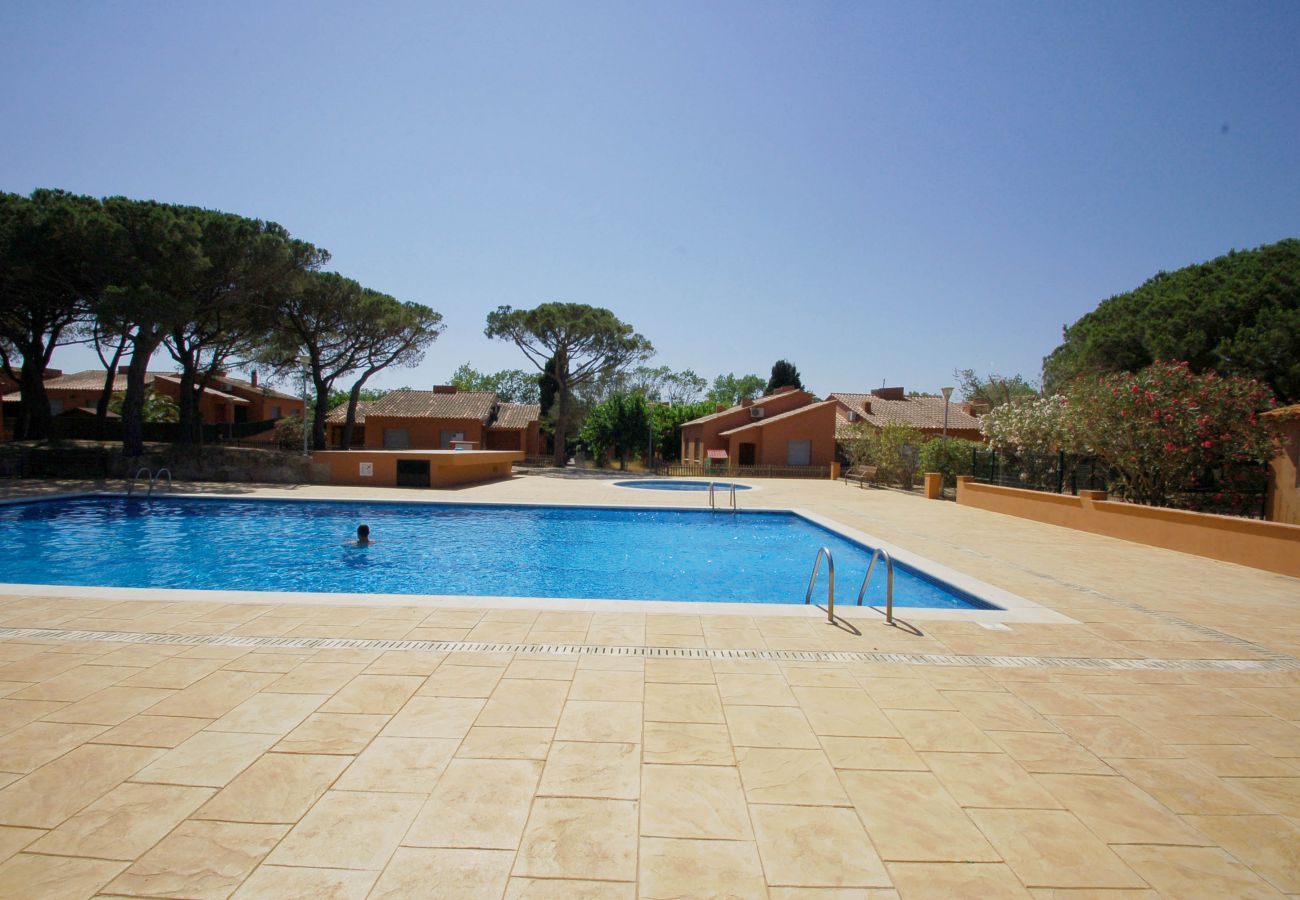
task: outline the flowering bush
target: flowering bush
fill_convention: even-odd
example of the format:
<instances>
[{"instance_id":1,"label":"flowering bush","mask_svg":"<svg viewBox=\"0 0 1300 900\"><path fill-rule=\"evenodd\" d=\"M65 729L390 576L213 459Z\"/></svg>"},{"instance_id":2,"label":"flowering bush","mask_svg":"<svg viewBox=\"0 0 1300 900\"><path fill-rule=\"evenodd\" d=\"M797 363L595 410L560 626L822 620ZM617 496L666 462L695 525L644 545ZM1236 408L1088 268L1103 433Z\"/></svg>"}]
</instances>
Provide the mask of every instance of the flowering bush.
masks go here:
<instances>
[{"instance_id":1,"label":"flowering bush","mask_svg":"<svg viewBox=\"0 0 1300 900\"><path fill-rule=\"evenodd\" d=\"M1271 391L1254 379L1219 376L1213 372L1193 373L1187 363L1157 361L1141 371L1078 379L1070 386L1068 404L1072 444L1089 448L1112 469L1111 489L1129 501L1160 506L1172 505L1177 495L1199 489L1215 473L1230 484L1235 473L1246 467L1260 465L1273 454L1273 437L1258 415L1275 404Z\"/></svg>"},{"instance_id":2,"label":"flowering bush","mask_svg":"<svg viewBox=\"0 0 1300 900\"><path fill-rule=\"evenodd\" d=\"M955 476L972 474L972 452L986 449L982 443L956 438L949 438L946 445L941 437L931 437L920 448L919 468L923 472L940 472L944 477L944 484L951 487L955 482Z\"/></svg>"},{"instance_id":3,"label":"flowering bush","mask_svg":"<svg viewBox=\"0 0 1300 900\"><path fill-rule=\"evenodd\" d=\"M1072 449L1074 442L1074 429L1067 398L1059 395L1018 398L994 408L982 417L980 427L993 449L1012 451L1018 453L1051 453L1063 449Z\"/></svg>"},{"instance_id":4,"label":"flowering bush","mask_svg":"<svg viewBox=\"0 0 1300 900\"><path fill-rule=\"evenodd\" d=\"M890 424L878 429L859 424L852 427L857 434L847 443L846 451L852 465L872 465L878 468L877 477L883 482L894 482L909 490L915 483L921 445L926 441L927 437L915 429L905 425Z\"/></svg>"}]
</instances>

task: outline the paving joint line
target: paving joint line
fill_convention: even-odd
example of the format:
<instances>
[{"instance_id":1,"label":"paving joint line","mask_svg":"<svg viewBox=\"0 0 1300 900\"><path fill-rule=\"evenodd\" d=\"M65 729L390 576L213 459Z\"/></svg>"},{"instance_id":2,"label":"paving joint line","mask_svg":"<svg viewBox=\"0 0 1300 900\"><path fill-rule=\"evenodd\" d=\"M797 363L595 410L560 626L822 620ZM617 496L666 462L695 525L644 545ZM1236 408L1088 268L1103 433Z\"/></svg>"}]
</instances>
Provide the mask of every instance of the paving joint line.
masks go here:
<instances>
[{"instance_id":1,"label":"paving joint line","mask_svg":"<svg viewBox=\"0 0 1300 900\"><path fill-rule=\"evenodd\" d=\"M223 646L282 649L349 649L418 652L506 653L530 655L611 656L658 659L752 660L786 662L865 662L947 667L972 666L1057 669L1224 671L1257 672L1300 669L1300 661L1289 657L1261 659L1181 659L996 656L960 654L908 653L883 651L735 649L592 645L588 644L538 644L503 642L225 635L193 635L162 633L0 627L0 639L189 646Z\"/></svg>"}]
</instances>

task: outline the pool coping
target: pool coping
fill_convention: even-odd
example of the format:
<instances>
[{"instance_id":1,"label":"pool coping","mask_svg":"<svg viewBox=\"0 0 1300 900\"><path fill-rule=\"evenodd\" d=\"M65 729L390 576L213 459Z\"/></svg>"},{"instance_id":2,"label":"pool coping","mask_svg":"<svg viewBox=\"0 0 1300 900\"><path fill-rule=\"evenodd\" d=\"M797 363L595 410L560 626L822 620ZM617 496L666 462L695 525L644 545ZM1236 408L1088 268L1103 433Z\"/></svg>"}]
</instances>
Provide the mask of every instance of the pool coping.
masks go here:
<instances>
[{"instance_id":1,"label":"pool coping","mask_svg":"<svg viewBox=\"0 0 1300 900\"><path fill-rule=\"evenodd\" d=\"M190 602L241 604L412 607L486 609L519 609L584 612L731 616L796 617L809 615L814 607L824 617L824 598L820 604L815 590L812 604L649 600L412 594L263 591L212 589L142 588L9 583L0 582L0 596L86 599L107 601ZM895 606L894 616L897 620L968 622L980 624L1078 624L1076 619L818 513L799 507L746 507L737 513L791 513L855 543L887 551L896 563L904 563L981 600L998 605L999 609L953 609ZM454 499L275 497L241 494L208 493L197 495L171 492L155 496L195 500L272 500L284 502L324 502L416 505L434 503L446 505L552 507L702 512L699 507L521 501L502 502ZM128 492L102 490L69 492L0 500L1 505L95 497L128 497ZM836 618L884 622L885 608L838 600L835 606ZM717 510L716 515L731 514L732 510Z\"/></svg>"}]
</instances>

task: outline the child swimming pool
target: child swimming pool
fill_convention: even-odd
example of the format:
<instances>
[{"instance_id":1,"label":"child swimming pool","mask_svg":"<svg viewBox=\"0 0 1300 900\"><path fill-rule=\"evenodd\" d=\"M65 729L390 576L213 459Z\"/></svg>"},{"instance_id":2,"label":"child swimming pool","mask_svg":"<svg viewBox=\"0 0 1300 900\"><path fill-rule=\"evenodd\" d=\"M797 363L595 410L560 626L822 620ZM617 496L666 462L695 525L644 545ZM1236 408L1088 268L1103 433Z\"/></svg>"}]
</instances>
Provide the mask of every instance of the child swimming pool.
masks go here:
<instances>
[{"instance_id":1,"label":"child swimming pool","mask_svg":"<svg viewBox=\"0 0 1300 900\"><path fill-rule=\"evenodd\" d=\"M612 482L615 487L649 490L659 490L700 492L709 490L710 482L704 481L692 481L661 479L644 479ZM725 493L733 487L738 491L746 491L751 489L748 485L720 481L712 483L715 491Z\"/></svg>"},{"instance_id":2,"label":"child swimming pool","mask_svg":"<svg viewBox=\"0 0 1300 900\"><path fill-rule=\"evenodd\" d=\"M841 583L856 588L868 566L871 550L791 512L720 512L629 508L157 498L153 500L100 496L1 505L0 581L5 583L184 589L778 603L802 603L812 563L819 546L831 547ZM896 606L984 609L999 608L909 566L895 566ZM884 572L874 579L865 603L884 604ZM369 525L374 543L361 549L353 543L358 523Z\"/></svg>"}]
</instances>

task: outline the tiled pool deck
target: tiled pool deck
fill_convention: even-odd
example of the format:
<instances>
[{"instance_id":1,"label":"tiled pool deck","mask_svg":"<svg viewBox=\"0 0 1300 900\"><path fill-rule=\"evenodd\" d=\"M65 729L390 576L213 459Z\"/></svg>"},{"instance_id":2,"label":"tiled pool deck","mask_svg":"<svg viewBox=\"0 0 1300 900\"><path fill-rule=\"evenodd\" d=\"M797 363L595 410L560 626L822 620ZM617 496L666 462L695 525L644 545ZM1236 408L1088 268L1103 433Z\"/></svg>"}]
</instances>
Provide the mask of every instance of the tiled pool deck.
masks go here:
<instances>
[{"instance_id":1,"label":"tiled pool deck","mask_svg":"<svg viewBox=\"0 0 1300 900\"><path fill-rule=\"evenodd\" d=\"M7 897L895 897L1266 897L1300 893L1300 580L907 496L823 482L771 481L741 503L809 509L1058 611L1076 624L912 620L900 629L844 605L851 626L831 627L816 609L792 616L600 611L0 597L0 740L0 896ZM525 477L454 492L400 492L421 499L696 505L705 498L620 491L588 481ZM354 488L266 489L268 496L367 496ZM454 651L385 649L390 640L461 642ZM292 639L202 643L204 636ZM21 481L0 487L0 496L37 489Z\"/></svg>"}]
</instances>

